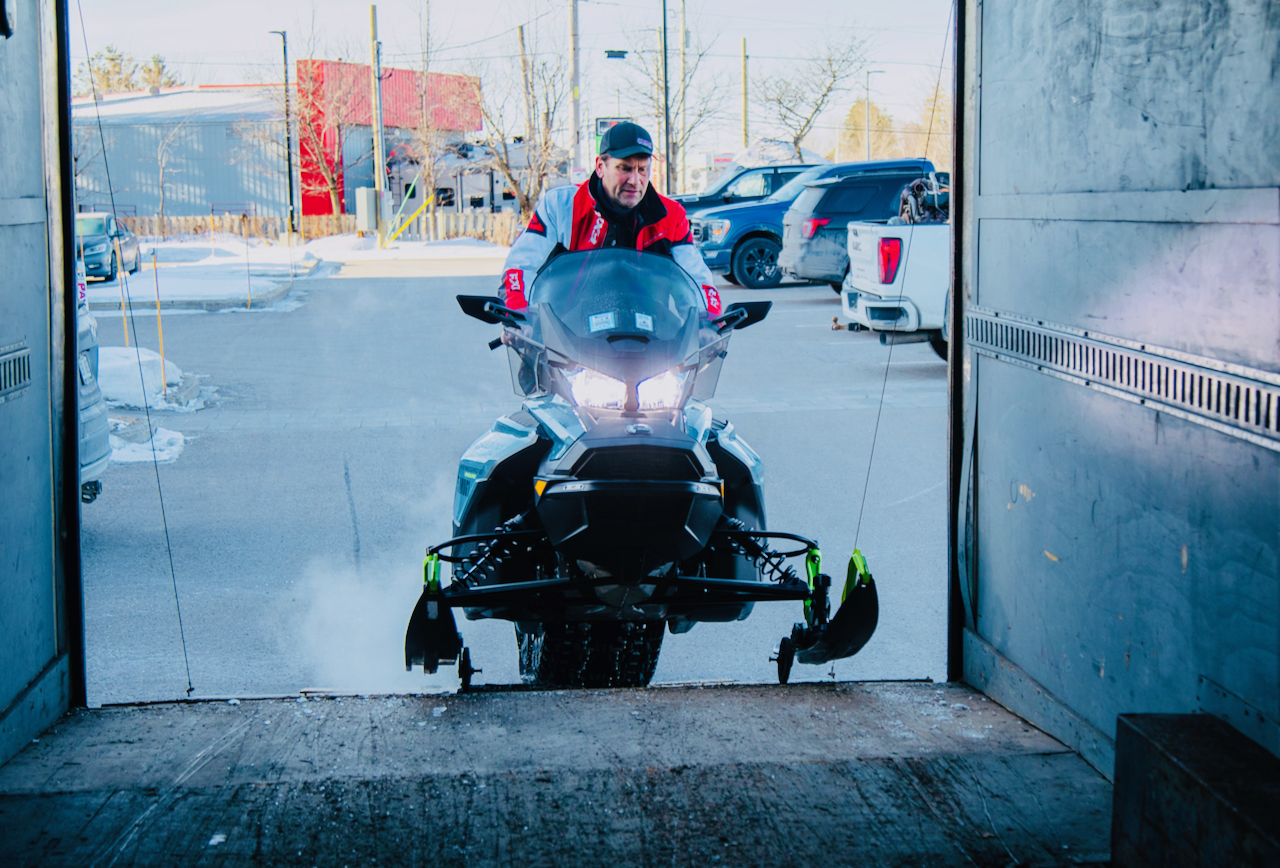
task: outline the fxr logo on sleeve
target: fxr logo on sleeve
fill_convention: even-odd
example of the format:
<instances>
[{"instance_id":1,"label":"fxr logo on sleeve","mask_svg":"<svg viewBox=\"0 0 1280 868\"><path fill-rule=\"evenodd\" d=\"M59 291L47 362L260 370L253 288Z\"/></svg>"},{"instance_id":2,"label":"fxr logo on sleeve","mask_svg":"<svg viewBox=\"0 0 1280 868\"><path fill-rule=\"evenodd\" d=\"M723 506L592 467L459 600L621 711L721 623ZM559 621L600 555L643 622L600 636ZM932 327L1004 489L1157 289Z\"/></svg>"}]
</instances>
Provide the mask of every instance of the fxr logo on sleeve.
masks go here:
<instances>
[{"instance_id":1,"label":"fxr logo on sleeve","mask_svg":"<svg viewBox=\"0 0 1280 868\"><path fill-rule=\"evenodd\" d=\"M597 213L596 218L588 237L588 245L593 247L599 245L602 231L606 226L606 223L603 217Z\"/></svg>"},{"instance_id":2,"label":"fxr logo on sleeve","mask_svg":"<svg viewBox=\"0 0 1280 868\"><path fill-rule=\"evenodd\" d=\"M714 286L704 285L702 287L706 296L709 311L713 317L721 314L722 310L722 304L720 294Z\"/></svg>"},{"instance_id":3,"label":"fxr logo on sleeve","mask_svg":"<svg viewBox=\"0 0 1280 868\"><path fill-rule=\"evenodd\" d=\"M523 271L518 269L508 269L504 275L504 286L506 293L505 306L516 311L527 307L527 303L523 281Z\"/></svg>"}]
</instances>

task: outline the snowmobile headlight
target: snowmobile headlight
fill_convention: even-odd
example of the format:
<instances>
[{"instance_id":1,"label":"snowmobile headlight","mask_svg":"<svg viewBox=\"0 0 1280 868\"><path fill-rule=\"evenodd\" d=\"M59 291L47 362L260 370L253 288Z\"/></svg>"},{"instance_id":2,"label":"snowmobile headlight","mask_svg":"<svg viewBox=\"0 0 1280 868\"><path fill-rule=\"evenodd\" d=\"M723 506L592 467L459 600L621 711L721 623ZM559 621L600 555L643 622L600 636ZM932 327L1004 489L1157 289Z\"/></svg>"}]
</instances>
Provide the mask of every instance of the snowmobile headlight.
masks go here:
<instances>
[{"instance_id":1,"label":"snowmobile headlight","mask_svg":"<svg viewBox=\"0 0 1280 868\"><path fill-rule=\"evenodd\" d=\"M576 371L565 375L570 384L574 402L579 405L603 409L624 409L626 397L626 386L622 381L602 374L589 368L581 368Z\"/></svg>"},{"instance_id":2,"label":"snowmobile headlight","mask_svg":"<svg viewBox=\"0 0 1280 868\"><path fill-rule=\"evenodd\" d=\"M638 402L641 410L665 409L673 409L679 406L689 372L685 371L676 372L670 370L640 382L638 386Z\"/></svg>"}]
</instances>

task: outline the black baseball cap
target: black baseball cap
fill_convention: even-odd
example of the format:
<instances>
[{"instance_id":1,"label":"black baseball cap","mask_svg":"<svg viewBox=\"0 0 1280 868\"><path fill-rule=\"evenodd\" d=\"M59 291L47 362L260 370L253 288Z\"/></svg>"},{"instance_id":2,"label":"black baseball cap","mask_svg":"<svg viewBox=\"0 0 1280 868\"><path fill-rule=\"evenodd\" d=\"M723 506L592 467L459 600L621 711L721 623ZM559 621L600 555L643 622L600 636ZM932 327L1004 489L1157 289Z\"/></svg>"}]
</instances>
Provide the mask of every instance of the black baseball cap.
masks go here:
<instances>
[{"instance_id":1,"label":"black baseball cap","mask_svg":"<svg viewBox=\"0 0 1280 868\"><path fill-rule=\"evenodd\" d=\"M616 158L623 158L642 154L651 156L653 152L652 137L645 129L632 122L621 122L607 129L601 139L599 154Z\"/></svg>"}]
</instances>

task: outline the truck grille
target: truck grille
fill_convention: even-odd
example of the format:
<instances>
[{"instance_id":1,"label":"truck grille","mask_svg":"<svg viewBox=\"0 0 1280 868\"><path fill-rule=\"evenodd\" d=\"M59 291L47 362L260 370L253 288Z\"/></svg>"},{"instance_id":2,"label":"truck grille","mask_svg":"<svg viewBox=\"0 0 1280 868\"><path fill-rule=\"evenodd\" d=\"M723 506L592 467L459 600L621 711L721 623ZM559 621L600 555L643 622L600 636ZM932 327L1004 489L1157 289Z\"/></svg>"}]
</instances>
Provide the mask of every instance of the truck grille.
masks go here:
<instances>
[{"instance_id":1,"label":"truck grille","mask_svg":"<svg viewBox=\"0 0 1280 868\"><path fill-rule=\"evenodd\" d=\"M707 239L707 235L705 226L700 220L693 220L691 223L691 235L694 243L704 243Z\"/></svg>"}]
</instances>

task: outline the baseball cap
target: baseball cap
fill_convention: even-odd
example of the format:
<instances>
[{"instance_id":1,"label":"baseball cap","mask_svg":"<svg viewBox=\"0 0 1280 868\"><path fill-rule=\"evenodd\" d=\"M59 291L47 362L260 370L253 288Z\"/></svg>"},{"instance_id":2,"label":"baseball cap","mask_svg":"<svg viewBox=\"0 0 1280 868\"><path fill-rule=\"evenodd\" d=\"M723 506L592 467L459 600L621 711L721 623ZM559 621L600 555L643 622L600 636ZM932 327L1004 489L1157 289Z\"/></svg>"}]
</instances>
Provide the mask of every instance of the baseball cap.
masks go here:
<instances>
[{"instance_id":1,"label":"baseball cap","mask_svg":"<svg viewBox=\"0 0 1280 868\"><path fill-rule=\"evenodd\" d=\"M623 158L641 154L652 155L653 151L652 137L645 129L632 122L621 122L609 128L601 138L600 154L618 158Z\"/></svg>"}]
</instances>

